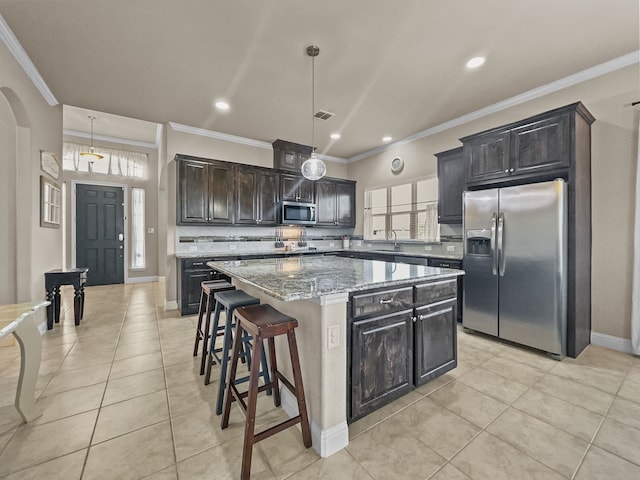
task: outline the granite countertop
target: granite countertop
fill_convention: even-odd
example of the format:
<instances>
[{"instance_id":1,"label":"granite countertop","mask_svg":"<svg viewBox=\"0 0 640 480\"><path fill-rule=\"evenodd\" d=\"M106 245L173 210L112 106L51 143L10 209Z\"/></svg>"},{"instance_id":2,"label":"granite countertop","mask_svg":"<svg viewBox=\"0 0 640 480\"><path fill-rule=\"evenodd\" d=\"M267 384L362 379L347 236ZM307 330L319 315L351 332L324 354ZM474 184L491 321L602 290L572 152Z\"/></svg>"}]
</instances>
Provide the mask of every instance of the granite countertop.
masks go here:
<instances>
[{"instance_id":1,"label":"granite countertop","mask_svg":"<svg viewBox=\"0 0 640 480\"><path fill-rule=\"evenodd\" d=\"M301 255L313 255L328 254L342 252L365 253L375 253L388 255L423 258L439 258L453 260L462 260L462 254L448 253L449 254L439 253L419 253L398 251L378 250L356 249L323 249L311 250L301 249L286 252L282 249L273 249L273 250L250 252L236 252L232 251L220 252L200 252L176 253L176 258L210 258L208 257L223 258L228 257L233 259L244 256L263 255L282 255L295 257Z\"/></svg>"},{"instance_id":2,"label":"granite countertop","mask_svg":"<svg viewBox=\"0 0 640 480\"><path fill-rule=\"evenodd\" d=\"M300 256L293 258L281 258L208 262L209 266L256 287L273 297L285 301L303 300L328 295L409 284L421 281L454 278L465 273L461 270L395 263L389 262L330 256Z\"/></svg>"}]
</instances>

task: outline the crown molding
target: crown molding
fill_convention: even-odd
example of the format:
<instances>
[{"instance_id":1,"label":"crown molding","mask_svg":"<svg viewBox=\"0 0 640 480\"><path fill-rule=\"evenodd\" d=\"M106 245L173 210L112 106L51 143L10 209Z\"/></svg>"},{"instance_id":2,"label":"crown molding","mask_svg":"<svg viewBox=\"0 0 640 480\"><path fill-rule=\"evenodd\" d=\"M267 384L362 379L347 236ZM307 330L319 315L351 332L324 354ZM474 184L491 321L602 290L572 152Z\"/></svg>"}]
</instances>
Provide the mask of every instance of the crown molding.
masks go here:
<instances>
[{"instance_id":1,"label":"crown molding","mask_svg":"<svg viewBox=\"0 0 640 480\"><path fill-rule=\"evenodd\" d=\"M0 38L12 55L22 68L25 73L31 80L46 101L51 106L57 106L59 103L41 76L33 63L6 22L2 15L0 15Z\"/></svg>"},{"instance_id":2,"label":"crown molding","mask_svg":"<svg viewBox=\"0 0 640 480\"><path fill-rule=\"evenodd\" d=\"M640 49L630 53L576 73L488 106L411 135L392 143L375 148L349 158L347 163L352 163L398 146L406 144L447 130L521 104L550 94L569 87L598 77L640 62Z\"/></svg>"},{"instance_id":3,"label":"crown molding","mask_svg":"<svg viewBox=\"0 0 640 480\"><path fill-rule=\"evenodd\" d=\"M320 160L327 161L335 163L347 164L351 162L347 159L318 153L317 156Z\"/></svg>"},{"instance_id":4,"label":"crown molding","mask_svg":"<svg viewBox=\"0 0 640 480\"><path fill-rule=\"evenodd\" d=\"M251 146L272 150L272 145L269 143L233 135L185 125L172 122L169 122L169 126L174 130L179 132L202 136Z\"/></svg>"},{"instance_id":5,"label":"crown molding","mask_svg":"<svg viewBox=\"0 0 640 480\"><path fill-rule=\"evenodd\" d=\"M145 142L122 138L103 135L95 134L94 132L93 139L98 140L119 144L151 149L159 149L159 144ZM89 139L91 138L91 135L88 133L80 131L71 130L63 129L63 135Z\"/></svg>"}]
</instances>

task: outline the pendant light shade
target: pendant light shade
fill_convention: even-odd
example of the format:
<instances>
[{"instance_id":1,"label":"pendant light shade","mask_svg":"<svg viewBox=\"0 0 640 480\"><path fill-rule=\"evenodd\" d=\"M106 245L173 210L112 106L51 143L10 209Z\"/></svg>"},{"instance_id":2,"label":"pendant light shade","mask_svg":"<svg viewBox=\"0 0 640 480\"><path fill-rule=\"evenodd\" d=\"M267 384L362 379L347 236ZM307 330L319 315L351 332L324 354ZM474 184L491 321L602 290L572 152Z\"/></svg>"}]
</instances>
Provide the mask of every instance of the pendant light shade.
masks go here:
<instances>
[{"instance_id":1,"label":"pendant light shade","mask_svg":"<svg viewBox=\"0 0 640 480\"><path fill-rule=\"evenodd\" d=\"M83 152L79 154L86 158L90 161L103 159L104 157L103 155L96 153L93 144L93 122L97 117L89 115L91 130L90 129L91 135L90 139L91 137L90 152Z\"/></svg>"},{"instance_id":2,"label":"pendant light shade","mask_svg":"<svg viewBox=\"0 0 640 480\"><path fill-rule=\"evenodd\" d=\"M312 63L312 107L311 111L312 131L312 144L311 142L312 152L311 157L304 162L301 167L301 173L306 178L313 181L320 179L326 174L326 166L322 160L317 157L314 144L315 140L315 68L315 57L319 55L319 47L312 45L307 47L306 51L307 55L311 57Z\"/></svg>"}]
</instances>

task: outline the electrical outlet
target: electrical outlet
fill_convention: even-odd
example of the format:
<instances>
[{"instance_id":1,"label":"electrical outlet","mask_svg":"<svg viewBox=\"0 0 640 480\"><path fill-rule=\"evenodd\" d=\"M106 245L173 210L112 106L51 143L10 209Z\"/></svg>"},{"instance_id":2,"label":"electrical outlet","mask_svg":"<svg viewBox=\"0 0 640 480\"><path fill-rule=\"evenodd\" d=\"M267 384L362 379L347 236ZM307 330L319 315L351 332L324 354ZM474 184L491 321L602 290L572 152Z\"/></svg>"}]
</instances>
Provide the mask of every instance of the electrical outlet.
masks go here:
<instances>
[{"instance_id":1,"label":"electrical outlet","mask_svg":"<svg viewBox=\"0 0 640 480\"><path fill-rule=\"evenodd\" d=\"M362 245L362 241L358 240L356 242L356 246L359 247L363 246Z\"/></svg>"},{"instance_id":2,"label":"electrical outlet","mask_svg":"<svg viewBox=\"0 0 640 480\"><path fill-rule=\"evenodd\" d=\"M147 233L150 234L154 234L155 232L155 228L153 227L148 227L147 229Z\"/></svg>"},{"instance_id":3,"label":"electrical outlet","mask_svg":"<svg viewBox=\"0 0 640 480\"><path fill-rule=\"evenodd\" d=\"M188 252L197 252L198 250L196 245L190 245L188 250L190 251Z\"/></svg>"},{"instance_id":4,"label":"electrical outlet","mask_svg":"<svg viewBox=\"0 0 640 480\"><path fill-rule=\"evenodd\" d=\"M449 245L446 247L446 251L449 252L455 252L455 246L453 245Z\"/></svg>"},{"instance_id":5,"label":"electrical outlet","mask_svg":"<svg viewBox=\"0 0 640 480\"><path fill-rule=\"evenodd\" d=\"M338 325L328 326L328 349L338 348L340 344L340 326Z\"/></svg>"},{"instance_id":6,"label":"electrical outlet","mask_svg":"<svg viewBox=\"0 0 640 480\"><path fill-rule=\"evenodd\" d=\"M329 246L332 247L336 246L335 245L335 242L330 242Z\"/></svg>"},{"instance_id":7,"label":"electrical outlet","mask_svg":"<svg viewBox=\"0 0 640 480\"><path fill-rule=\"evenodd\" d=\"M372 244L371 243L367 243L366 246L367 248L371 248L372 246Z\"/></svg>"},{"instance_id":8,"label":"electrical outlet","mask_svg":"<svg viewBox=\"0 0 640 480\"><path fill-rule=\"evenodd\" d=\"M235 250L237 249L237 245L233 244L229 244L229 250Z\"/></svg>"},{"instance_id":9,"label":"electrical outlet","mask_svg":"<svg viewBox=\"0 0 640 480\"><path fill-rule=\"evenodd\" d=\"M427 245L424 247L425 251L432 251L432 247L431 245Z\"/></svg>"}]
</instances>

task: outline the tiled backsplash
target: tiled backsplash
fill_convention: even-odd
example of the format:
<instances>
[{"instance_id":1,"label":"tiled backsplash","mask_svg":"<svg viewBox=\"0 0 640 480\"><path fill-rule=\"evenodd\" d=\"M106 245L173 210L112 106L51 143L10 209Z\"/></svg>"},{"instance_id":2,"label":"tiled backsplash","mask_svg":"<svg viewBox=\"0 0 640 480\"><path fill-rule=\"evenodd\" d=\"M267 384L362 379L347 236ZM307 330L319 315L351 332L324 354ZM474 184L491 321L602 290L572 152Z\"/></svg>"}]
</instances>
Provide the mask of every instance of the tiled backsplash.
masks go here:
<instances>
[{"instance_id":1,"label":"tiled backsplash","mask_svg":"<svg viewBox=\"0 0 640 480\"><path fill-rule=\"evenodd\" d=\"M240 254L255 254L284 251L285 248L275 248L275 237L276 227L205 227L177 226L176 231L176 255ZM393 250L394 246L392 241L375 241L363 240L361 236L352 236L353 229L305 228L307 247L300 247L296 244L302 227L277 227L283 230L287 250L304 251L315 249L322 251L343 249L343 237L348 235L348 248L355 250ZM447 240L436 243L428 243L413 241L399 241L400 249L403 252L437 256L462 256L462 242L457 238L463 230L442 225L445 229L441 229L441 234Z\"/></svg>"}]
</instances>

